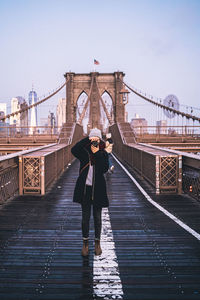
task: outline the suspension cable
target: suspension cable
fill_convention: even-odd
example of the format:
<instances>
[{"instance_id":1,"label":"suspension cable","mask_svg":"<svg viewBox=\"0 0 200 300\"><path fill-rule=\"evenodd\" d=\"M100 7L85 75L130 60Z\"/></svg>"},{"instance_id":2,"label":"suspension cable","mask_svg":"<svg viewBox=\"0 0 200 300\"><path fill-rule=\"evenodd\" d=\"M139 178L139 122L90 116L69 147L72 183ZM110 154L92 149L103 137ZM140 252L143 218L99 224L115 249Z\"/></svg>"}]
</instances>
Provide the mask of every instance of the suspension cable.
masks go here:
<instances>
[{"instance_id":1,"label":"suspension cable","mask_svg":"<svg viewBox=\"0 0 200 300\"><path fill-rule=\"evenodd\" d=\"M68 78L65 83L60 86L62 87L60 87L54 92L48 96L37 102L20 110L14 112L10 114L7 114L7 115L0 118L0 122L2 120L4 120L8 118L13 117L13 116L26 111L44 102L50 98L55 95L66 85L69 80Z\"/></svg>"},{"instance_id":2,"label":"suspension cable","mask_svg":"<svg viewBox=\"0 0 200 300\"><path fill-rule=\"evenodd\" d=\"M94 77L92 77L92 80L89 93L88 98L85 104L82 112L80 117L78 121L79 124L81 124L85 115L87 107L91 97L92 90L94 83ZM102 104L104 110L110 124L113 124L112 119L108 111L102 98L100 94L99 89L97 82L97 80L95 81L96 83L98 95Z\"/></svg>"},{"instance_id":3,"label":"suspension cable","mask_svg":"<svg viewBox=\"0 0 200 300\"><path fill-rule=\"evenodd\" d=\"M85 115L87 108L91 95L93 85L94 81L94 77L92 77L91 85L90 88L87 100L85 104L81 114L78 121L79 124L82 124L83 119Z\"/></svg>"},{"instance_id":4,"label":"suspension cable","mask_svg":"<svg viewBox=\"0 0 200 300\"><path fill-rule=\"evenodd\" d=\"M97 89L97 93L98 91L99 97L100 99L104 110L110 125L114 124L113 123L112 117L111 116L108 111L104 102L100 94L99 88L96 80Z\"/></svg>"},{"instance_id":5,"label":"suspension cable","mask_svg":"<svg viewBox=\"0 0 200 300\"><path fill-rule=\"evenodd\" d=\"M180 116L185 117L188 119L190 119L195 120L200 122L200 118L190 114L186 113L180 111L164 105L153 100L147 97L145 93L145 96L140 93L132 88L127 84L121 80L124 85L134 93L145 100L146 100L151 103L166 110L170 111L178 115L182 115Z\"/></svg>"}]
</instances>

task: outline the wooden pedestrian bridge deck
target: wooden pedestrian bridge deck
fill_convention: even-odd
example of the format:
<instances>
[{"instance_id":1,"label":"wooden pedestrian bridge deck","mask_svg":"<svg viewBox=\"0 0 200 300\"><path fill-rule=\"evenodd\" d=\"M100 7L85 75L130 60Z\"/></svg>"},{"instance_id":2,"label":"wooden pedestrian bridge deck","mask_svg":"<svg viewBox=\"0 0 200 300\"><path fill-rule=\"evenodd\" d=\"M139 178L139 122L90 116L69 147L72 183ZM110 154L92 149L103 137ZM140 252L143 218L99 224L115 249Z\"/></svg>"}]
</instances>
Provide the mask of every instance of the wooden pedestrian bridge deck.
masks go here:
<instances>
[{"instance_id":1,"label":"wooden pedestrian bridge deck","mask_svg":"<svg viewBox=\"0 0 200 300\"><path fill-rule=\"evenodd\" d=\"M109 209L104 209L103 216L102 242L103 254L97 258L94 254L94 236L93 225L91 221L90 236L90 253L88 258L82 258L81 253L82 242L81 231L81 210L79 205L71 202L79 165L77 160L66 170L45 196L22 195L8 201L1 205L0 212L0 300L65 299L106 299L159 300L200 299L200 203L186 195L156 195L148 184L143 185L145 192L133 182L131 178L114 158L115 173L106 175L107 187L110 204Z\"/></svg>"}]
</instances>

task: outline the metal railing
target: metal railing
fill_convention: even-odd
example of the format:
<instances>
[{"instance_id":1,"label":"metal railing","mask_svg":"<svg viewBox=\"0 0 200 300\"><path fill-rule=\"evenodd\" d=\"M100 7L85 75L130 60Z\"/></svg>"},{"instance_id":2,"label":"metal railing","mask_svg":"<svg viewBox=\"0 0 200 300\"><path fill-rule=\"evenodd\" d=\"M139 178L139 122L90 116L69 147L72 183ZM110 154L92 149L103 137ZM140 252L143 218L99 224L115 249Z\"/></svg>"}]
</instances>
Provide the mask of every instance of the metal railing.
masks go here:
<instances>
[{"instance_id":1,"label":"metal railing","mask_svg":"<svg viewBox=\"0 0 200 300\"><path fill-rule=\"evenodd\" d=\"M18 181L19 183L18 177L19 179L18 173L19 175L18 168L18 158L17 156L12 158L0 161L0 204L4 201L13 196L18 190L19 186Z\"/></svg>"},{"instance_id":2,"label":"metal railing","mask_svg":"<svg viewBox=\"0 0 200 300\"><path fill-rule=\"evenodd\" d=\"M70 122L63 124L63 125L60 131L59 136L58 142L59 144L62 143L71 143L71 140L74 134L75 126L76 123L71 123L73 122L69 123Z\"/></svg>"},{"instance_id":3,"label":"metal railing","mask_svg":"<svg viewBox=\"0 0 200 300\"><path fill-rule=\"evenodd\" d=\"M162 193L181 193L182 189L182 177L181 179L182 172L181 159L181 155L174 154L167 151L161 150L151 149L151 147L135 144L129 145L125 144L123 138L123 134L120 130L118 124L115 124L110 127L114 142L114 146L113 150L116 155L120 158L120 160L126 163L154 186L157 194Z\"/></svg>"},{"instance_id":4,"label":"metal railing","mask_svg":"<svg viewBox=\"0 0 200 300\"><path fill-rule=\"evenodd\" d=\"M76 124L72 132L71 143L69 144L57 144L51 147L28 154L20 157L21 164L20 165L20 173L21 175L19 179L20 183L19 188L19 194L37 194L44 195L51 184L58 179L58 178L72 161L73 157L71 153L71 147L79 140L83 137L83 127L78 124Z\"/></svg>"},{"instance_id":5,"label":"metal railing","mask_svg":"<svg viewBox=\"0 0 200 300\"><path fill-rule=\"evenodd\" d=\"M4 123L0 123L0 138L3 137L20 137L36 135L51 135L58 134L60 131L62 127L58 126L18 126L14 125L6 126L1 125Z\"/></svg>"},{"instance_id":6,"label":"metal railing","mask_svg":"<svg viewBox=\"0 0 200 300\"><path fill-rule=\"evenodd\" d=\"M1 122L0 125L0 143L30 143L43 142L43 144L48 143L57 142L59 133L60 133L61 127L43 126L34 126L36 127L28 126L19 126L21 127L9 125L11 126L3 126Z\"/></svg>"},{"instance_id":7,"label":"metal railing","mask_svg":"<svg viewBox=\"0 0 200 300\"><path fill-rule=\"evenodd\" d=\"M0 203L1 203L17 194L22 194L26 193L33 194L44 194L54 180L55 181L72 161L73 157L71 153L71 148L83 135L83 129L81 125L76 124L70 144L56 144L56 143L43 146L32 149L19 152L0 157Z\"/></svg>"},{"instance_id":8,"label":"metal railing","mask_svg":"<svg viewBox=\"0 0 200 300\"><path fill-rule=\"evenodd\" d=\"M150 136L152 137L154 136L159 138L160 137L195 137L200 137L200 126L194 126L188 125L184 126L166 125L168 126L132 126L132 127L137 138L142 137L146 137Z\"/></svg>"},{"instance_id":9,"label":"metal railing","mask_svg":"<svg viewBox=\"0 0 200 300\"><path fill-rule=\"evenodd\" d=\"M35 151L35 149L31 149L29 150L22 151L12 154L10 154L6 156L1 156L0 159L0 203L1 203L8 199L12 197L19 192L19 155L27 154L31 152ZM39 147L36 149L43 149L47 147L46 144L45 146Z\"/></svg>"},{"instance_id":10,"label":"metal railing","mask_svg":"<svg viewBox=\"0 0 200 300\"><path fill-rule=\"evenodd\" d=\"M199 201L200 201L200 155L193 154L189 153L184 153L179 151L173 150L173 152L178 154L182 154L183 166L183 192L194 198Z\"/></svg>"},{"instance_id":11,"label":"metal railing","mask_svg":"<svg viewBox=\"0 0 200 300\"><path fill-rule=\"evenodd\" d=\"M186 194L200 201L200 155L193 154L172 149L170 149L170 152L176 154L180 156L182 156L182 191ZM142 144L154 149L159 149L163 150L163 148L156 146L144 144Z\"/></svg>"},{"instance_id":12,"label":"metal railing","mask_svg":"<svg viewBox=\"0 0 200 300\"><path fill-rule=\"evenodd\" d=\"M183 168L183 192L191 196L199 201L200 201L200 170L199 170L185 166Z\"/></svg>"}]
</instances>

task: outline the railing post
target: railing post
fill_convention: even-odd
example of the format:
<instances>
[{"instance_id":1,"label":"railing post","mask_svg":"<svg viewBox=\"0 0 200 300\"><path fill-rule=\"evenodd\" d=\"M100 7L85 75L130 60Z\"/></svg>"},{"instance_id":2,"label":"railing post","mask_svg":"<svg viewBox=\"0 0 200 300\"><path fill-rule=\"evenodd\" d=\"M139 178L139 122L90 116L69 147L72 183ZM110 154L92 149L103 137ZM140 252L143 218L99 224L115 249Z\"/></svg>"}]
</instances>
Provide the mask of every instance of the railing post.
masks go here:
<instances>
[{"instance_id":1,"label":"railing post","mask_svg":"<svg viewBox=\"0 0 200 300\"><path fill-rule=\"evenodd\" d=\"M156 194L160 194L160 158L157 154L156 156L156 165L155 167L156 171L155 169L156 173Z\"/></svg>"},{"instance_id":2,"label":"railing post","mask_svg":"<svg viewBox=\"0 0 200 300\"><path fill-rule=\"evenodd\" d=\"M142 160L143 158L143 154L142 156L143 152L141 150L140 153L140 166L141 164L140 169L141 169L140 172L142 179L143 177L143 164Z\"/></svg>"},{"instance_id":3,"label":"railing post","mask_svg":"<svg viewBox=\"0 0 200 300\"><path fill-rule=\"evenodd\" d=\"M41 169L41 195L44 195L45 193L45 159L42 155L40 163Z\"/></svg>"},{"instance_id":4,"label":"railing post","mask_svg":"<svg viewBox=\"0 0 200 300\"><path fill-rule=\"evenodd\" d=\"M130 151L131 149L131 166L133 169L133 148L131 147Z\"/></svg>"},{"instance_id":5,"label":"railing post","mask_svg":"<svg viewBox=\"0 0 200 300\"><path fill-rule=\"evenodd\" d=\"M54 169L54 180L57 179L57 162L58 164L57 159L57 152L58 151L54 152L54 160L55 164Z\"/></svg>"},{"instance_id":6,"label":"railing post","mask_svg":"<svg viewBox=\"0 0 200 300\"><path fill-rule=\"evenodd\" d=\"M23 167L22 160L22 156L19 156L19 195L23 195Z\"/></svg>"},{"instance_id":7,"label":"railing post","mask_svg":"<svg viewBox=\"0 0 200 300\"><path fill-rule=\"evenodd\" d=\"M178 158L178 194L182 194L182 155L179 155Z\"/></svg>"},{"instance_id":8,"label":"railing post","mask_svg":"<svg viewBox=\"0 0 200 300\"><path fill-rule=\"evenodd\" d=\"M64 154L65 151L63 147L62 152L62 168L63 172L65 168L65 152Z\"/></svg>"}]
</instances>

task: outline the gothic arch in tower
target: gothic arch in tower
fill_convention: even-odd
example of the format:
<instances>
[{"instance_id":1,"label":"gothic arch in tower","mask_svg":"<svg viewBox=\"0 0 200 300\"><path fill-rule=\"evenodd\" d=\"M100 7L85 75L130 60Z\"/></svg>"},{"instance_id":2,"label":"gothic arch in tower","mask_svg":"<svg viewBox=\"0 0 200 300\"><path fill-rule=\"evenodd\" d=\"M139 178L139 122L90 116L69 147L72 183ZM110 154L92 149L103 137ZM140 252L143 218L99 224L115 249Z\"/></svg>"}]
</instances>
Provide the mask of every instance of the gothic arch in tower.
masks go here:
<instances>
[{"instance_id":1,"label":"gothic arch in tower","mask_svg":"<svg viewBox=\"0 0 200 300\"><path fill-rule=\"evenodd\" d=\"M90 104L90 112L89 123L90 127L96 127L101 128L102 125L99 117L100 115L100 105L102 97L106 92L112 100L113 110L113 122L124 122L124 106L122 102L122 96L120 93L123 87L123 79L125 75L123 72L119 72L111 73L100 73L96 72L86 73L75 73L69 72L64 75L67 81L66 84L66 97L67 101L66 110L66 122L76 122L77 118L77 107L79 98L83 92L89 96L88 106Z\"/></svg>"}]
</instances>

